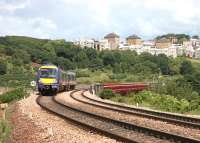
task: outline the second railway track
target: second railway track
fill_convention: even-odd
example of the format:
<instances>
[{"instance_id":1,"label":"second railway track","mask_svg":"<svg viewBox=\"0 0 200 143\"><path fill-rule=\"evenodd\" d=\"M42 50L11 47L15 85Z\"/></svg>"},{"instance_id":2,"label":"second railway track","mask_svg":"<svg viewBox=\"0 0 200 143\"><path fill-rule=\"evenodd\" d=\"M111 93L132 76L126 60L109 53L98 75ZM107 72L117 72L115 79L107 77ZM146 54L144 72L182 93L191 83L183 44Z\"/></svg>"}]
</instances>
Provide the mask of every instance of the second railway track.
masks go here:
<instances>
[{"instance_id":1,"label":"second railway track","mask_svg":"<svg viewBox=\"0 0 200 143\"><path fill-rule=\"evenodd\" d=\"M88 127L91 129L104 133L104 134L125 142L163 142L161 143L168 142L173 142L188 143L192 142L193 143L200 142L200 140L195 139L177 135L171 134L161 131L132 124L120 121L96 114L97 113L91 113L83 110L76 107L71 104L64 104L60 102L53 97L38 97L37 101L39 105L40 105L47 110L48 110L62 117L75 122L78 124ZM77 92L73 91L70 95L73 99L73 94Z\"/></svg>"},{"instance_id":2,"label":"second railway track","mask_svg":"<svg viewBox=\"0 0 200 143\"><path fill-rule=\"evenodd\" d=\"M74 98L80 102L98 107L104 108L110 110L111 110L128 114L133 115L159 120L182 126L186 126L190 128L195 128L200 129L200 119L198 118L189 117L178 115L167 113L152 111L139 108L135 108L121 105L107 102L99 100L92 98L85 94L87 91L83 92L82 93L82 97L89 101L87 101L78 99L79 98L72 97Z\"/></svg>"}]
</instances>

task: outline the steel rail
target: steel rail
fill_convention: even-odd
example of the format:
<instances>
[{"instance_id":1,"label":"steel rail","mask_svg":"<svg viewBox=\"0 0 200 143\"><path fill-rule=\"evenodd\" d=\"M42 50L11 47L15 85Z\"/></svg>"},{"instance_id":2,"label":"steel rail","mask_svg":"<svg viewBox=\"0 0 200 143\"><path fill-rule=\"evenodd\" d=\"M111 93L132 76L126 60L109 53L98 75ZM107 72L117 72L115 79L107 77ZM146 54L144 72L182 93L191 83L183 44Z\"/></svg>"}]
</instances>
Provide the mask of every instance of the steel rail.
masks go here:
<instances>
[{"instance_id":1,"label":"steel rail","mask_svg":"<svg viewBox=\"0 0 200 143\"><path fill-rule=\"evenodd\" d=\"M167 113L154 111L138 108L130 107L117 104L113 103L106 102L94 99L87 96L83 93L82 92L82 96L93 102L95 102L101 104L110 106L119 108L121 109L114 109L110 107L106 108L109 109L121 112L126 112L128 114L132 114L149 118L156 119L173 123L185 126L196 128L200 128L200 118L189 117L185 116L178 115Z\"/></svg>"},{"instance_id":2,"label":"steel rail","mask_svg":"<svg viewBox=\"0 0 200 143\"><path fill-rule=\"evenodd\" d=\"M70 107L67 105L62 103L54 98L53 100L59 104L68 108L72 108L72 109L77 111L78 112L83 113L96 118L100 120L102 120L106 122L112 123L118 126L122 127L131 131L138 131L136 132L141 133L146 134L146 135L155 137L159 139L163 139L172 141L176 142L185 143L199 143L200 141L200 140L192 138L190 138L182 136L175 134L168 133L163 131L160 131L155 129L139 126L135 124L117 120L113 119L100 115L99 115L95 113L90 113L89 111L85 111L81 109L77 109L76 107ZM73 94L69 94L71 95L69 96L75 100L77 99L73 97L74 92Z\"/></svg>"},{"instance_id":3,"label":"steel rail","mask_svg":"<svg viewBox=\"0 0 200 143\"><path fill-rule=\"evenodd\" d=\"M38 105L39 105L44 109L49 112L54 114L64 119L74 123L77 125L79 125L86 128L94 131L98 133L100 133L108 137L115 139L119 141L130 143L139 143L139 142L133 139L131 139L116 133L105 128L105 129L101 127L97 127L90 124L87 123L89 122L84 122L79 120L78 118L74 118L67 115L62 114L63 110L59 112L54 110L54 109L48 107L44 104L42 102L42 96L38 96L40 97L37 97L36 101ZM53 101L56 107L57 106L64 107L66 111L67 110L74 112L74 114L79 113L79 114L82 113L83 115L80 115L80 120L84 115L86 116L89 116L86 114L83 114L83 112L73 108L72 109L69 105L68 107L63 105L59 103L59 104L52 99L52 103ZM89 117L85 117L87 118Z\"/></svg>"}]
</instances>

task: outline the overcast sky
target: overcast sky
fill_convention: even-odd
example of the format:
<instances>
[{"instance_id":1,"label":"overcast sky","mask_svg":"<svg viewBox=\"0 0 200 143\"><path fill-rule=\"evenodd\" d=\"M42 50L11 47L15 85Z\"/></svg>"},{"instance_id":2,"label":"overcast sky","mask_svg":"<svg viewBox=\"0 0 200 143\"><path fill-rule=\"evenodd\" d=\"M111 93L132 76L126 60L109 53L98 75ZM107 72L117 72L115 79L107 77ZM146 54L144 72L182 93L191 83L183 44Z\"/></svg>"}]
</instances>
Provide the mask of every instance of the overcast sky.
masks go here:
<instances>
[{"instance_id":1,"label":"overcast sky","mask_svg":"<svg viewBox=\"0 0 200 143\"><path fill-rule=\"evenodd\" d=\"M93 38L101 38L110 32L116 32L123 38L132 34L136 34L144 39L151 39L158 35L168 33L184 33L192 35L200 35L200 0L0 0L0 36L9 35L19 35L43 38L59 39L59 38L71 40L77 38L84 37Z\"/></svg>"}]
</instances>

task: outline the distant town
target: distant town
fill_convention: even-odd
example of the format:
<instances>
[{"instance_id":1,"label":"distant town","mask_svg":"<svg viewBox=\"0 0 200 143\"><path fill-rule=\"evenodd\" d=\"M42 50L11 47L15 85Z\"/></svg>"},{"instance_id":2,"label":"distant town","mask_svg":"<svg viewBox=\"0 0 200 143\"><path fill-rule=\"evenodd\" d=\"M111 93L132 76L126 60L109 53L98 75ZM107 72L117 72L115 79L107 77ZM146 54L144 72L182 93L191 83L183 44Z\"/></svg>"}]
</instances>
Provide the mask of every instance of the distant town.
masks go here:
<instances>
[{"instance_id":1,"label":"distant town","mask_svg":"<svg viewBox=\"0 0 200 143\"><path fill-rule=\"evenodd\" d=\"M74 44L82 47L86 47L93 48L100 51L105 50L131 50L135 51L139 54L146 52L150 53L153 55L164 54L170 57L174 58L178 56L186 56L190 58L200 59L200 40L198 36L193 36L191 37L187 35L183 34L168 34L163 36L159 36L157 37L153 40L141 40L143 39L136 35L132 35L128 36L124 42L121 42L120 37L118 34L114 33L110 33L103 37L105 38L100 40L90 39L84 38L76 40L73 41Z\"/></svg>"}]
</instances>

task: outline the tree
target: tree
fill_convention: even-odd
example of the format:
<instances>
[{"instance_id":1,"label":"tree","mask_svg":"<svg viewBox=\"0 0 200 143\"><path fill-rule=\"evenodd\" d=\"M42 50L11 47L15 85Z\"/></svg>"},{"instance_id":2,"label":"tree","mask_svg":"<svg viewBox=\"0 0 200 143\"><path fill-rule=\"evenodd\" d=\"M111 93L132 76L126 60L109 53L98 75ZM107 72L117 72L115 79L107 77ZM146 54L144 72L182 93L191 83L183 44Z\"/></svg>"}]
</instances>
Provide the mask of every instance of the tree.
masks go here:
<instances>
[{"instance_id":1,"label":"tree","mask_svg":"<svg viewBox=\"0 0 200 143\"><path fill-rule=\"evenodd\" d=\"M26 51L19 49L21 50L16 50L15 54L13 54L13 59L20 61L20 60L23 62L22 65L23 63L26 64L30 63L30 56Z\"/></svg>"},{"instance_id":2,"label":"tree","mask_svg":"<svg viewBox=\"0 0 200 143\"><path fill-rule=\"evenodd\" d=\"M0 75L2 75L6 74L7 70L7 66L6 63L0 61Z\"/></svg>"},{"instance_id":3,"label":"tree","mask_svg":"<svg viewBox=\"0 0 200 143\"><path fill-rule=\"evenodd\" d=\"M170 74L169 59L166 55L162 54L160 54L156 57L155 61L158 66L159 67L162 74L165 75L169 75Z\"/></svg>"},{"instance_id":4,"label":"tree","mask_svg":"<svg viewBox=\"0 0 200 143\"><path fill-rule=\"evenodd\" d=\"M9 56L12 56L15 52L13 48L7 47L4 49L5 54Z\"/></svg>"},{"instance_id":5,"label":"tree","mask_svg":"<svg viewBox=\"0 0 200 143\"><path fill-rule=\"evenodd\" d=\"M113 67L115 63L115 58L111 52L109 51L107 51L103 53L103 58L102 56L103 60L103 64L106 66L110 65L111 66Z\"/></svg>"},{"instance_id":6,"label":"tree","mask_svg":"<svg viewBox=\"0 0 200 143\"><path fill-rule=\"evenodd\" d=\"M69 60L62 57L57 57L54 63L55 64L65 70L70 70L74 69L74 64Z\"/></svg>"},{"instance_id":7,"label":"tree","mask_svg":"<svg viewBox=\"0 0 200 143\"><path fill-rule=\"evenodd\" d=\"M97 51L94 49L90 48L86 48L85 51L89 59L89 60L93 60L97 58Z\"/></svg>"},{"instance_id":8,"label":"tree","mask_svg":"<svg viewBox=\"0 0 200 143\"><path fill-rule=\"evenodd\" d=\"M193 70L192 63L190 61L186 60L182 62L180 68L180 74L184 75L188 74L192 74Z\"/></svg>"},{"instance_id":9,"label":"tree","mask_svg":"<svg viewBox=\"0 0 200 143\"><path fill-rule=\"evenodd\" d=\"M103 67L103 63L102 59L98 58L93 59L90 63L89 68L93 69L91 70L96 70L104 68Z\"/></svg>"},{"instance_id":10,"label":"tree","mask_svg":"<svg viewBox=\"0 0 200 143\"><path fill-rule=\"evenodd\" d=\"M89 61L88 57L84 51L80 51L75 57L74 59L78 66L78 68L84 68L88 67Z\"/></svg>"},{"instance_id":11,"label":"tree","mask_svg":"<svg viewBox=\"0 0 200 143\"><path fill-rule=\"evenodd\" d=\"M197 35L192 36L193 39L199 39L199 36Z\"/></svg>"}]
</instances>

